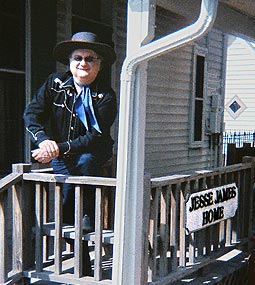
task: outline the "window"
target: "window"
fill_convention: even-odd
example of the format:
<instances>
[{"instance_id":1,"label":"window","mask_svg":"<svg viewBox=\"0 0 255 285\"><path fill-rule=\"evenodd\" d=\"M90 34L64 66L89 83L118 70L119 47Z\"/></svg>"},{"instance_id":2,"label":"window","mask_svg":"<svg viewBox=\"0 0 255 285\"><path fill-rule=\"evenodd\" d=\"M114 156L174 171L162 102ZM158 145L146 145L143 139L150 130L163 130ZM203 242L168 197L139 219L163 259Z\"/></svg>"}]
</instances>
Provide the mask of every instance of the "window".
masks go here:
<instances>
[{"instance_id":1,"label":"window","mask_svg":"<svg viewBox=\"0 0 255 285\"><path fill-rule=\"evenodd\" d=\"M205 52L201 51L195 50L194 57L193 80L193 89L191 109L191 122L190 143L191 147L201 147L203 139L204 133L204 112L205 92L206 89L205 86L206 77L205 79L206 63Z\"/></svg>"},{"instance_id":2,"label":"window","mask_svg":"<svg viewBox=\"0 0 255 285\"><path fill-rule=\"evenodd\" d=\"M11 0L7 1L1 1L0 18L1 41L0 54L0 151L1 155L0 166L0 178L10 172L12 163L23 161L24 151L23 143L24 139L23 123L22 114L24 109L25 95L25 58L24 54L25 48L25 40L24 36L25 30L25 16L24 18L25 9L23 0Z\"/></svg>"},{"instance_id":3,"label":"window","mask_svg":"<svg viewBox=\"0 0 255 285\"><path fill-rule=\"evenodd\" d=\"M236 95L226 104L225 108L229 114L233 119L237 119L243 111L247 108L245 104L243 102L239 97L240 96Z\"/></svg>"},{"instance_id":4,"label":"window","mask_svg":"<svg viewBox=\"0 0 255 285\"><path fill-rule=\"evenodd\" d=\"M85 30L97 34L101 41L113 47L112 36L113 31L111 24L108 23L111 18L111 14L109 14L110 8L109 10L110 1L107 5L105 1L97 0L87 0L85 1L77 0L73 1L72 8L72 32L73 34L77 32ZM108 83L111 82L111 68L108 67L103 69L101 72L101 80L102 80Z\"/></svg>"},{"instance_id":5,"label":"window","mask_svg":"<svg viewBox=\"0 0 255 285\"><path fill-rule=\"evenodd\" d=\"M6 68L11 69L24 70L25 63L24 54L25 47L24 42L24 4L22 0L11 0L7 1L1 1L0 18L0 26L1 44L0 51L1 49L0 58L0 68Z\"/></svg>"}]
</instances>

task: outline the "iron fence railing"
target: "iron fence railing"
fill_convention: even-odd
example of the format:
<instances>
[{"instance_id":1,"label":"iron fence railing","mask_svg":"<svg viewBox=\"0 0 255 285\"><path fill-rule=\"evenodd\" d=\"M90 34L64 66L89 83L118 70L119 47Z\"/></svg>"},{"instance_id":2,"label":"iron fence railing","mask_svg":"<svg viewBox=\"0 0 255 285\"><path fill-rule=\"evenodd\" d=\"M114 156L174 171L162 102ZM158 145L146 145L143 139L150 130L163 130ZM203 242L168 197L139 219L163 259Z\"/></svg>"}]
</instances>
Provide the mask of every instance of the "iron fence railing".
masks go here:
<instances>
[{"instance_id":1,"label":"iron fence railing","mask_svg":"<svg viewBox=\"0 0 255 285\"><path fill-rule=\"evenodd\" d=\"M251 146L254 147L255 143L255 131L237 131L233 132L224 132L223 135L223 153L226 154L227 154L228 146L228 144L233 143L237 144L236 145L236 147L243 147L243 144L246 143L251 143Z\"/></svg>"}]
</instances>

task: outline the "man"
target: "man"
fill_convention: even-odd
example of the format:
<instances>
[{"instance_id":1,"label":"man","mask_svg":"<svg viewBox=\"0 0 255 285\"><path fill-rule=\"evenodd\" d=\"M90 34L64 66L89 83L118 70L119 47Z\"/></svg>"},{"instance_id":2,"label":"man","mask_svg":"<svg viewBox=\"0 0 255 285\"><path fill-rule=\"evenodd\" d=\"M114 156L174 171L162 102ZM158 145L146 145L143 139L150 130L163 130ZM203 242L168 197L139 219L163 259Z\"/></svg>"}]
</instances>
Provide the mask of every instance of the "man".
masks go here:
<instances>
[{"instance_id":1,"label":"man","mask_svg":"<svg viewBox=\"0 0 255 285\"><path fill-rule=\"evenodd\" d=\"M54 173L69 175L87 175L100 176L101 167L112 155L113 140L110 135L110 129L116 117L117 111L116 96L114 92L102 77L102 69L113 64L116 58L115 52L110 46L99 41L95 34L88 32L80 32L73 35L71 40L60 42L55 46L54 53L56 60L70 66L68 71L51 74L40 88L31 102L25 109L24 118L26 128L37 147L32 153L34 159L42 163L52 163ZM71 185L66 184L63 188L63 222L74 224L74 191ZM93 230L94 218L94 188L86 187L84 194L84 200L85 230ZM91 270L87 244L84 248L86 258L84 262L83 271L84 275L91 275Z\"/></svg>"}]
</instances>

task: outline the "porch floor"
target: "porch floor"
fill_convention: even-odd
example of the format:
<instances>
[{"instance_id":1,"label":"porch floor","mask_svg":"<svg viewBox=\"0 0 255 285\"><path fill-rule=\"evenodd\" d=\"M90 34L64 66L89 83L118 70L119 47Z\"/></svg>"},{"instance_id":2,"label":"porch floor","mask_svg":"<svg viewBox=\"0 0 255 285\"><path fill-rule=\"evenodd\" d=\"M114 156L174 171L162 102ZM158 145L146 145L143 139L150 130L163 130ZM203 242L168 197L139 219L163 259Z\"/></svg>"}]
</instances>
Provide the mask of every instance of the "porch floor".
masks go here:
<instances>
[{"instance_id":1,"label":"porch floor","mask_svg":"<svg viewBox=\"0 0 255 285\"><path fill-rule=\"evenodd\" d=\"M73 276L74 264L74 257L64 257L62 264L62 273L60 277L54 276L54 264L51 263L50 265L44 267L42 272L36 274L35 270L26 271L25 276L31 279L31 284L38 285L64 285L69 283L76 284L80 284L78 280ZM102 258L102 280L110 280L112 273L112 257L108 255L104 254ZM91 257L92 271L94 267L94 253L93 251L89 253ZM91 281L94 277L82 277L80 281L87 279ZM54 282L59 279L66 280L64 284L61 280L61 282ZM49 278L54 280L48 280L44 281L39 279L47 279Z\"/></svg>"},{"instance_id":2,"label":"porch floor","mask_svg":"<svg viewBox=\"0 0 255 285\"><path fill-rule=\"evenodd\" d=\"M184 278L180 281L168 284L177 285L182 285L187 284L191 285L212 284L222 284L220 285L228 284L249 285L248 274L248 263L249 253L241 250L233 249L233 250L224 255L217 259L213 262L197 271L193 274Z\"/></svg>"},{"instance_id":3,"label":"porch floor","mask_svg":"<svg viewBox=\"0 0 255 285\"><path fill-rule=\"evenodd\" d=\"M248 285L248 261L249 253L239 250L234 249L228 253L219 258L213 262L197 271L193 274L184 278L180 281L170 282L169 285L183 285L188 283L190 285L213 284L231 284L230 281L240 285ZM109 258L107 261L105 256L103 263L103 275L104 279L111 279L111 274L112 264L109 264ZM39 281L36 279L32 279L30 284L37 285L64 285L67 283L60 283L48 281ZM73 263L73 259L63 262L63 268L65 272L72 270ZM45 271L49 272L54 270L54 265L45 268ZM64 273L62 276L66 275L68 277L69 273ZM111 284L111 281L108 282Z\"/></svg>"}]
</instances>

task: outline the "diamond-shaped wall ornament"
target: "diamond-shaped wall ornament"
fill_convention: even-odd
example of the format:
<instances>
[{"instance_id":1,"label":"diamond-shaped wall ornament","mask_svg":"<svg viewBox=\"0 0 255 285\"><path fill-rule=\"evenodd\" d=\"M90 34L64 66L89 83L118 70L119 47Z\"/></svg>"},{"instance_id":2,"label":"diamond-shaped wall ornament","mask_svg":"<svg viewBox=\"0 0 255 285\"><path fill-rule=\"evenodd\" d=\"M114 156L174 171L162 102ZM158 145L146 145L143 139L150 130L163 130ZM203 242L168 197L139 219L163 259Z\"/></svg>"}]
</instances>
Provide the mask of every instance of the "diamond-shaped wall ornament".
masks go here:
<instances>
[{"instance_id":1,"label":"diamond-shaped wall ornament","mask_svg":"<svg viewBox=\"0 0 255 285\"><path fill-rule=\"evenodd\" d=\"M245 104L242 101L236 94L225 106L226 111L230 114L230 116L234 119L238 118L243 111L247 108Z\"/></svg>"}]
</instances>

